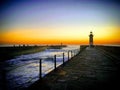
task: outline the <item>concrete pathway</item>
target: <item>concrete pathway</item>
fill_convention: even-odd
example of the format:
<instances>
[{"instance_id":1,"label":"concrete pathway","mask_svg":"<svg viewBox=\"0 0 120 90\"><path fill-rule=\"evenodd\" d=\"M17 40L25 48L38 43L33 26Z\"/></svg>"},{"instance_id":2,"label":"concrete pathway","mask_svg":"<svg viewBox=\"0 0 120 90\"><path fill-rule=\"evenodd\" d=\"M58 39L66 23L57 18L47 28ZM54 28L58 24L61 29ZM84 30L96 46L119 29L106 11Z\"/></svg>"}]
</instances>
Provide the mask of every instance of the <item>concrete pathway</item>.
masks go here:
<instances>
[{"instance_id":1,"label":"concrete pathway","mask_svg":"<svg viewBox=\"0 0 120 90\"><path fill-rule=\"evenodd\" d=\"M118 68L114 62L113 63L114 58L109 58L107 54L108 53L103 52L100 50L96 48L91 48L87 47L84 51L75 57L70 60L64 67L60 67L56 72L53 72L46 77L45 78L44 85L48 87L47 89L52 90L109 90L107 89L116 90L120 90L119 87L119 72ZM39 85L36 87L38 88ZM43 89L41 89L39 88L41 90Z\"/></svg>"}]
</instances>

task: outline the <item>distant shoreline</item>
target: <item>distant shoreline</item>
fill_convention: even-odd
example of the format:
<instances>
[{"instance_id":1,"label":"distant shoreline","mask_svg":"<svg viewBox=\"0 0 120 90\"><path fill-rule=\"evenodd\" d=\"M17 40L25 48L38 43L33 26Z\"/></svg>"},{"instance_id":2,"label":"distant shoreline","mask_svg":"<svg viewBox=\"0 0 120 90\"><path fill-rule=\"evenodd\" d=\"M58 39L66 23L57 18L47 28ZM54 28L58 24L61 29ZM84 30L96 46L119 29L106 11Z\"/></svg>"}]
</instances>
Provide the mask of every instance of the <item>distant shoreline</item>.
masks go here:
<instances>
[{"instance_id":1,"label":"distant shoreline","mask_svg":"<svg viewBox=\"0 0 120 90\"><path fill-rule=\"evenodd\" d=\"M0 44L0 47L11 47L16 46L17 47L21 46L21 47L25 45L26 46L60 46L60 44ZM120 44L95 44L95 46L113 46L120 47ZM78 45L78 44L65 44L67 45L65 46L69 45ZM79 44L80 45L82 46L86 45L85 46L89 44ZM64 46L66 45L62 45Z\"/></svg>"},{"instance_id":2,"label":"distant shoreline","mask_svg":"<svg viewBox=\"0 0 120 90\"><path fill-rule=\"evenodd\" d=\"M17 46L5 47L0 47L0 62L14 58L17 56L22 55L35 53L43 51L46 49L50 48L51 49L59 49L63 47L66 47L66 45L61 45L63 46L59 45L45 46L41 46L33 45L35 46L30 46L26 45L28 46L22 45L23 46L19 45L21 46Z\"/></svg>"}]
</instances>

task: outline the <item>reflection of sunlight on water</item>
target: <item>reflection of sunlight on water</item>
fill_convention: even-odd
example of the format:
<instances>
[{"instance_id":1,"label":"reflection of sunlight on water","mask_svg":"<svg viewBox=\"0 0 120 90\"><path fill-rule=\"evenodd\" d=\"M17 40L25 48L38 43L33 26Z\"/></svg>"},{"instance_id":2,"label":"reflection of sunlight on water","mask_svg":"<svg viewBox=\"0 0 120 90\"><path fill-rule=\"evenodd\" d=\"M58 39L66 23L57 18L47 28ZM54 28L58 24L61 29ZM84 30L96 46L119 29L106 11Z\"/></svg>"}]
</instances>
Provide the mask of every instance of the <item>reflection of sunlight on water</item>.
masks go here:
<instances>
[{"instance_id":1,"label":"reflection of sunlight on water","mask_svg":"<svg viewBox=\"0 0 120 90\"><path fill-rule=\"evenodd\" d=\"M48 65L46 64L42 64L42 67L46 67Z\"/></svg>"},{"instance_id":2,"label":"reflection of sunlight on water","mask_svg":"<svg viewBox=\"0 0 120 90\"><path fill-rule=\"evenodd\" d=\"M34 63L32 64L31 65L31 66L36 67L40 66L39 65L39 63Z\"/></svg>"},{"instance_id":3,"label":"reflection of sunlight on water","mask_svg":"<svg viewBox=\"0 0 120 90\"><path fill-rule=\"evenodd\" d=\"M58 56L56 57L56 61L57 67L61 65L63 63L62 59L63 61L63 51L65 56L64 58L66 62L68 59L68 50L73 50L79 48L79 46L69 46L67 47L66 47L62 49L48 49L42 52L37 53L33 54L31 54L19 56L16 58L8 61L5 63L9 65L8 66L4 68L8 69L9 72L7 74L7 79L9 83L8 87L10 88L9 90L12 88L19 87L27 87L33 83L37 80L39 79L39 61L41 57L42 61L42 76L44 76L48 73L52 71L54 68L54 55ZM71 53L69 53L69 58L71 58Z\"/></svg>"}]
</instances>

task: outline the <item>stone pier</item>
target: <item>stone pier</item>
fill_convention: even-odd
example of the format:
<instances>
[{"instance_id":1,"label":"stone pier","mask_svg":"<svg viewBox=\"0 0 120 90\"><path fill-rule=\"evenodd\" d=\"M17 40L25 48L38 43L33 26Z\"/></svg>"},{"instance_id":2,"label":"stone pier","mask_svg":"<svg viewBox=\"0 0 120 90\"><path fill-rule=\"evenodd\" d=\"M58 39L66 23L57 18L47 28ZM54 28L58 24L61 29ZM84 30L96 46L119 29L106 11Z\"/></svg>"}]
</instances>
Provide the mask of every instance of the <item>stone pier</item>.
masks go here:
<instances>
[{"instance_id":1,"label":"stone pier","mask_svg":"<svg viewBox=\"0 0 120 90\"><path fill-rule=\"evenodd\" d=\"M96 47L92 48L88 47L79 54L75 57L70 60L65 66L58 68L58 70L49 74L45 77L41 83L39 83L39 82L31 86L29 89L51 90L110 90L108 89L115 90L120 90L116 88L119 88L119 69L117 64L113 61L117 59L109 55L108 54L105 50L104 53L102 50Z\"/></svg>"}]
</instances>

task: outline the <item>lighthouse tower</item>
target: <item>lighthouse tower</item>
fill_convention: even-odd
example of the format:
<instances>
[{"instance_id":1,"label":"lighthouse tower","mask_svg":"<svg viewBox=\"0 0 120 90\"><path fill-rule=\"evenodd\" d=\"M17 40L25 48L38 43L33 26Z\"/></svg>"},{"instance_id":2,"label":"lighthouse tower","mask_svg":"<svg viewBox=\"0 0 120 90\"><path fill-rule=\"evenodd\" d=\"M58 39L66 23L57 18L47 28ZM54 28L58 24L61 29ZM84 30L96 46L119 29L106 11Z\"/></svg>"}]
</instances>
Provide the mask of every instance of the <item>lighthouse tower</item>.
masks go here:
<instances>
[{"instance_id":1,"label":"lighthouse tower","mask_svg":"<svg viewBox=\"0 0 120 90\"><path fill-rule=\"evenodd\" d=\"M91 30L89 37L89 46L92 47L93 47L93 35Z\"/></svg>"}]
</instances>

